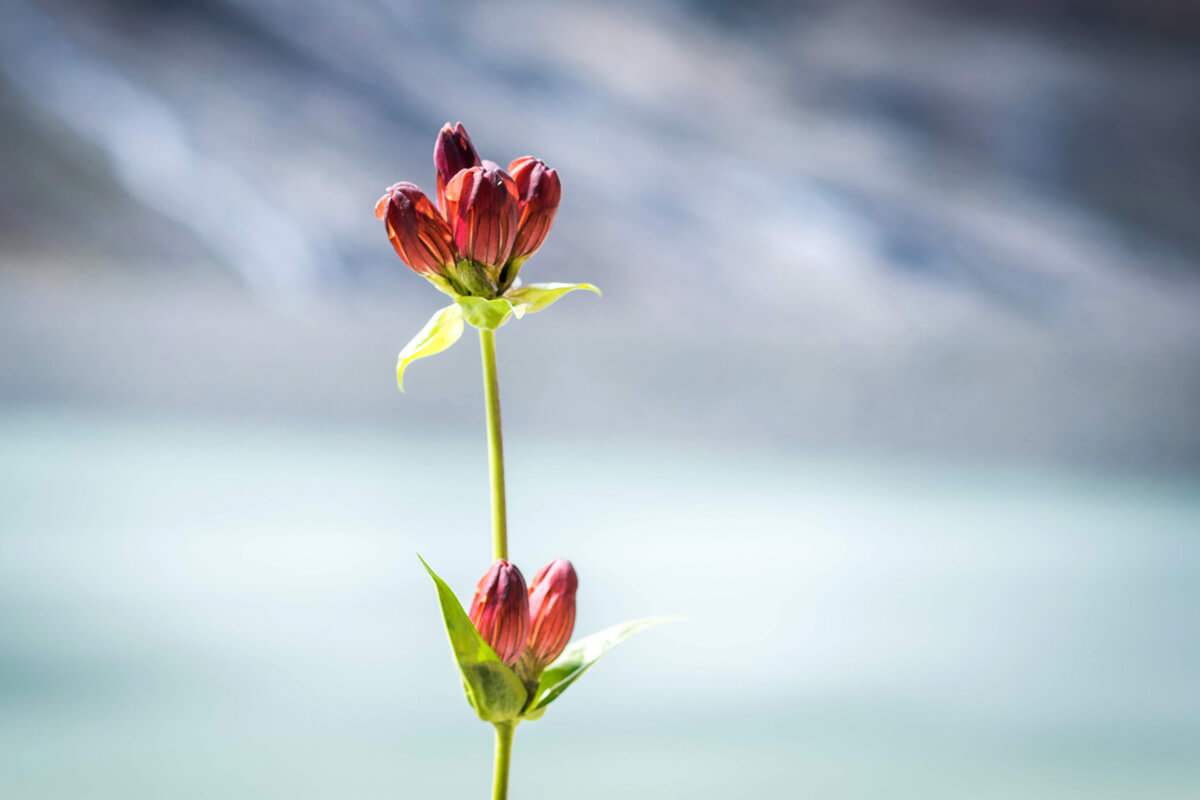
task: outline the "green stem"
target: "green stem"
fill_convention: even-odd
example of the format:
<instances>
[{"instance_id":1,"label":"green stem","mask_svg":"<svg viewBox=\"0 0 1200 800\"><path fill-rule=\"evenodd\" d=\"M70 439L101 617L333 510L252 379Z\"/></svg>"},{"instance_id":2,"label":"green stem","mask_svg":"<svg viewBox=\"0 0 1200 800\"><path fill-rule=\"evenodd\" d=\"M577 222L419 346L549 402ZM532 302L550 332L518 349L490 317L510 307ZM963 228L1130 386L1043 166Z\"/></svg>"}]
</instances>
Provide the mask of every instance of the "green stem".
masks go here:
<instances>
[{"instance_id":1,"label":"green stem","mask_svg":"<svg viewBox=\"0 0 1200 800\"><path fill-rule=\"evenodd\" d=\"M515 723L495 723L495 749L492 800L506 800L507 796L508 782L513 734L515 729Z\"/></svg>"},{"instance_id":2,"label":"green stem","mask_svg":"<svg viewBox=\"0 0 1200 800\"><path fill-rule=\"evenodd\" d=\"M480 329L480 335L483 369L488 441L493 531L493 560L507 559L506 504L498 378L495 351L495 336L492 330ZM516 723L496 723L493 787L492 800L506 800L513 734Z\"/></svg>"},{"instance_id":3,"label":"green stem","mask_svg":"<svg viewBox=\"0 0 1200 800\"><path fill-rule=\"evenodd\" d=\"M495 336L493 330L479 329L483 368L489 456L493 532L493 560L507 559L506 504L502 437L499 398L499 391L495 351Z\"/></svg>"}]
</instances>

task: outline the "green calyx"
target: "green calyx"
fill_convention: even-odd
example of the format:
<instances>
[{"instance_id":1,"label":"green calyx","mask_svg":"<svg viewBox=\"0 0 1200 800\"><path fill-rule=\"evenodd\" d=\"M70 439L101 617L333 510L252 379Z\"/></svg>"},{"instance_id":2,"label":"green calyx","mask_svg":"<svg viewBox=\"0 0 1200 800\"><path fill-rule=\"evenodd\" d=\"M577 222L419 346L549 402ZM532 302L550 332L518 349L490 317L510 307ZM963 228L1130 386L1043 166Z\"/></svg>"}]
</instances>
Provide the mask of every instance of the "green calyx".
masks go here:
<instances>
[{"instance_id":1,"label":"green calyx","mask_svg":"<svg viewBox=\"0 0 1200 800\"><path fill-rule=\"evenodd\" d=\"M537 720L544 714L547 706L555 700L609 650L633 634L659 623L679 618L661 617L633 621L616 625L568 645L561 655L537 676L526 676L527 684L518 674L520 667L516 670L501 662L492 649L481 637L449 586L421 559L436 588L443 621L468 701L482 720L494 723L514 723L524 720Z\"/></svg>"},{"instance_id":2,"label":"green calyx","mask_svg":"<svg viewBox=\"0 0 1200 800\"><path fill-rule=\"evenodd\" d=\"M499 286L496 278L486 266L464 259L455 264L455 275L459 284L466 290L463 294L483 298L495 298L499 293Z\"/></svg>"},{"instance_id":3,"label":"green calyx","mask_svg":"<svg viewBox=\"0 0 1200 800\"><path fill-rule=\"evenodd\" d=\"M462 258L441 273L429 273L425 275L438 289L454 297L469 296L487 299L494 299L505 294L514 282L527 257L510 259L503 267L497 268Z\"/></svg>"},{"instance_id":4,"label":"green calyx","mask_svg":"<svg viewBox=\"0 0 1200 800\"><path fill-rule=\"evenodd\" d=\"M509 299L503 297L489 300L481 297L468 296L457 298L455 302L462 310L462 314L465 321L478 329L495 330L502 326L512 317L521 318L527 310L526 304L515 304Z\"/></svg>"},{"instance_id":5,"label":"green calyx","mask_svg":"<svg viewBox=\"0 0 1200 800\"><path fill-rule=\"evenodd\" d=\"M527 313L534 313L545 309L569 292L583 289L600 294L600 290L592 284L542 283L510 289L502 296L492 299L467 293L456 293L443 276L426 276L440 289L455 298L455 303L437 311L417 335L410 340L400 352L397 364L397 379L402 392L404 371L413 361L441 352L455 343L462 335L464 322L482 330L496 330L513 318L519 319ZM471 264L464 261L459 264Z\"/></svg>"}]
</instances>

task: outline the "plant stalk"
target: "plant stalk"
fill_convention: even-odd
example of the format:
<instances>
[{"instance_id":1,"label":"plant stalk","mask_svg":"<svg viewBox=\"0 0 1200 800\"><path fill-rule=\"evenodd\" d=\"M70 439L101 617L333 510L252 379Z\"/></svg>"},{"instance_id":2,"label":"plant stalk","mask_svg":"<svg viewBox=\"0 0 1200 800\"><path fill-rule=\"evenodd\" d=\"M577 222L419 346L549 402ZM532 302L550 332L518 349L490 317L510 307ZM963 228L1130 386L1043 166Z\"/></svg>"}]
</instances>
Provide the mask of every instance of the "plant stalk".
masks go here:
<instances>
[{"instance_id":1,"label":"plant stalk","mask_svg":"<svg viewBox=\"0 0 1200 800\"><path fill-rule=\"evenodd\" d=\"M508 792L508 782L513 735L515 728L515 723L495 723L495 749L492 800L506 800Z\"/></svg>"},{"instance_id":2,"label":"plant stalk","mask_svg":"<svg viewBox=\"0 0 1200 800\"><path fill-rule=\"evenodd\" d=\"M486 411L491 491L493 560L507 559L506 501L498 379L495 352L495 335L493 330L479 329L480 334Z\"/></svg>"},{"instance_id":3,"label":"plant stalk","mask_svg":"<svg viewBox=\"0 0 1200 800\"><path fill-rule=\"evenodd\" d=\"M507 559L506 501L498 378L495 350L495 336L492 330L480 329L480 335L487 427L493 530L492 538L493 560ZM512 744L515 723L495 723L495 749L492 799L497 800L506 800Z\"/></svg>"}]
</instances>

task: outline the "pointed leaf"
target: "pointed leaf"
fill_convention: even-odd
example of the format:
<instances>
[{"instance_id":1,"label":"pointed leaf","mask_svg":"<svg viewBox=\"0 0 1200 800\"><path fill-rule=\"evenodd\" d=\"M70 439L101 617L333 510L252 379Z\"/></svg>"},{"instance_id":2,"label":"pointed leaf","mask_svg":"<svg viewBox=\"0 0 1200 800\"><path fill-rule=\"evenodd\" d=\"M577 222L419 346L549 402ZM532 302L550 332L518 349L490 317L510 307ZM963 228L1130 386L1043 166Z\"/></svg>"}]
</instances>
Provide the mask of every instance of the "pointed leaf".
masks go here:
<instances>
[{"instance_id":1,"label":"pointed leaf","mask_svg":"<svg viewBox=\"0 0 1200 800\"><path fill-rule=\"evenodd\" d=\"M635 633L660 623L680 619L679 617L655 617L621 623L569 644L560 656L548 666L541 676L534 700L524 717L528 719L535 719L541 716L546 706L552 702L600 658L611 649Z\"/></svg>"},{"instance_id":2,"label":"pointed leaf","mask_svg":"<svg viewBox=\"0 0 1200 800\"><path fill-rule=\"evenodd\" d=\"M482 639L450 588L429 566L422 557L418 556L435 584L445 626L456 662L461 672L468 700L482 719L492 722L510 721L518 717L528 698L524 685L514 672L498 658L490 646Z\"/></svg>"},{"instance_id":3,"label":"pointed leaf","mask_svg":"<svg viewBox=\"0 0 1200 800\"><path fill-rule=\"evenodd\" d=\"M541 283L527 285L511 290L504 295L511 300L513 304L528 304L530 313L539 311L549 306L565 294L577 290L585 289L600 294L600 290L593 285L585 283L572 284L564 283Z\"/></svg>"},{"instance_id":4,"label":"pointed leaf","mask_svg":"<svg viewBox=\"0 0 1200 800\"><path fill-rule=\"evenodd\" d=\"M483 329L494 330L503 325L510 317L515 315L518 319L525 313L526 309L524 305L518 306L506 298L500 298L489 300L481 297L465 296L456 300L465 320L474 327Z\"/></svg>"},{"instance_id":5,"label":"pointed leaf","mask_svg":"<svg viewBox=\"0 0 1200 800\"><path fill-rule=\"evenodd\" d=\"M398 357L397 370L398 385L403 392L403 375L406 368L415 360L436 354L448 348L459 339L464 329L461 308L457 305L450 305L436 312L417 335L405 345Z\"/></svg>"}]
</instances>

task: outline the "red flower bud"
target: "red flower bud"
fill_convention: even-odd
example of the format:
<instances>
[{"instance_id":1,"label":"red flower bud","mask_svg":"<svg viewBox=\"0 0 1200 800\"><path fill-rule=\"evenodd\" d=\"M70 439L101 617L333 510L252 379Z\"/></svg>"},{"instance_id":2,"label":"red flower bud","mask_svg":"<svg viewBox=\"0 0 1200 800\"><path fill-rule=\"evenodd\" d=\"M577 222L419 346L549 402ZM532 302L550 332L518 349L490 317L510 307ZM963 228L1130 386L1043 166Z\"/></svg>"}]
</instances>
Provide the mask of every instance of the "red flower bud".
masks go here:
<instances>
[{"instance_id":1,"label":"red flower bud","mask_svg":"<svg viewBox=\"0 0 1200 800\"><path fill-rule=\"evenodd\" d=\"M442 128L435 144L434 161L437 174L437 197L440 209L446 210L444 191L446 186L459 171L472 167L480 166L481 160L464 126L460 122L452 127L448 122Z\"/></svg>"},{"instance_id":2,"label":"red flower bud","mask_svg":"<svg viewBox=\"0 0 1200 800\"><path fill-rule=\"evenodd\" d=\"M440 274L455 264L455 253L450 228L428 199L415 184L403 182L392 186L376 205L375 212L378 219L385 221L389 238L400 258L416 272Z\"/></svg>"},{"instance_id":3,"label":"red flower bud","mask_svg":"<svg viewBox=\"0 0 1200 800\"><path fill-rule=\"evenodd\" d=\"M453 242L461 256L491 270L493 282L499 270L508 259L517 231L519 208L516 184L510 176L492 163L481 167L473 167L458 172L446 187L443 208L453 236Z\"/></svg>"},{"instance_id":4,"label":"red flower bud","mask_svg":"<svg viewBox=\"0 0 1200 800\"><path fill-rule=\"evenodd\" d=\"M533 661L534 669L538 671L554 660L564 650L572 633L576 614L576 592L578 585L577 575L571 563L564 559L555 559L537 572L529 588L529 597L532 626L527 649L528 656Z\"/></svg>"},{"instance_id":5,"label":"red flower bud","mask_svg":"<svg viewBox=\"0 0 1200 800\"><path fill-rule=\"evenodd\" d=\"M495 562L479 582L468 616L482 637L492 648L501 661L510 666L514 665L522 653L530 630L530 610L525 581L517 567L502 559Z\"/></svg>"},{"instance_id":6,"label":"red flower bud","mask_svg":"<svg viewBox=\"0 0 1200 800\"><path fill-rule=\"evenodd\" d=\"M515 160L508 167L517 187L519 196L519 214L518 231L511 255L513 259L529 257L541 246L552 225L561 197L561 185L556 170L547 167L541 160L526 156Z\"/></svg>"}]
</instances>

